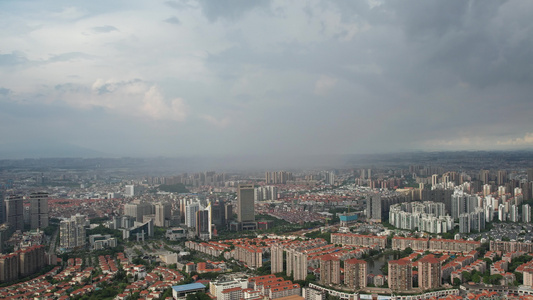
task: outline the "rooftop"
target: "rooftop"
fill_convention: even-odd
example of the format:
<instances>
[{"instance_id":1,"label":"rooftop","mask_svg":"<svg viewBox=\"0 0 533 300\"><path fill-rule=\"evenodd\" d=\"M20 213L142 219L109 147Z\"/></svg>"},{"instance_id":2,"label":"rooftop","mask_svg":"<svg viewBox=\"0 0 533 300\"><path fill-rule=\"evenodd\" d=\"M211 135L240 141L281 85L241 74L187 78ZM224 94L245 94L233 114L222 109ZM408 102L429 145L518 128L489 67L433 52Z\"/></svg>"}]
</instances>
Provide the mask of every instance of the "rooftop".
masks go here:
<instances>
[{"instance_id":1,"label":"rooftop","mask_svg":"<svg viewBox=\"0 0 533 300\"><path fill-rule=\"evenodd\" d=\"M192 284L187 284L175 286L172 286L173 290L177 292L183 292L191 290L201 289L205 289L206 288L203 284L199 283L190 283Z\"/></svg>"}]
</instances>

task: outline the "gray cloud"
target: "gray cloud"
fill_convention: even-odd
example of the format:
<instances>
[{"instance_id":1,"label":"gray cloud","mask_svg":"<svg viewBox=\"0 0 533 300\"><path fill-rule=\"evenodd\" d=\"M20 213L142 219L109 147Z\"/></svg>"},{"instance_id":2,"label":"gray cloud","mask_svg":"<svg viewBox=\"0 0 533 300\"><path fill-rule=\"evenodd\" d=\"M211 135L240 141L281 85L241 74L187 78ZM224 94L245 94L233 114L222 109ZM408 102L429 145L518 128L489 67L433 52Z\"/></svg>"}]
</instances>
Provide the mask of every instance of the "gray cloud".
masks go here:
<instances>
[{"instance_id":1,"label":"gray cloud","mask_svg":"<svg viewBox=\"0 0 533 300\"><path fill-rule=\"evenodd\" d=\"M164 20L166 23L178 25L182 23L180 21L177 17L173 16Z\"/></svg>"},{"instance_id":2,"label":"gray cloud","mask_svg":"<svg viewBox=\"0 0 533 300\"><path fill-rule=\"evenodd\" d=\"M11 92L11 90L1 87L0 88L0 95L3 96L8 96Z\"/></svg>"},{"instance_id":3,"label":"gray cloud","mask_svg":"<svg viewBox=\"0 0 533 300\"><path fill-rule=\"evenodd\" d=\"M532 1L322 1L318 2L232 1L190 1L166 1L159 4L129 3L127 8L118 3L108 10L102 8L102 2L61 11L64 18L58 22L55 13L38 21L44 24L27 33L6 28L4 41L12 48L4 48L0 58L0 70L0 81L12 100L0 119L0 129L14 122L22 137L34 124L15 121L26 109L31 116L33 105L43 111L42 120L55 115L42 107L64 106L73 117L68 128L92 136L100 130L106 131L103 139L82 141L64 131L67 139L82 146L96 145L109 148L115 138L123 141L109 150L114 153L141 154L269 154L385 152L414 149L494 149L518 147L530 142L533 131L531 125L533 82L532 72L533 26L528 12L533 10ZM110 31L121 30L115 34L83 34L78 28L102 28L101 24L114 24ZM25 11L3 7L21 20L31 18ZM134 144L128 140L146 140L151 147ZM53 131L62 125L56 124L46 130ZM96 116L103 121L91 125ZM7 22L18 28L16 19ZM181 26L170 27L165 22Z\"/></svg>"},{"instance_id":4,"label":"gray cloud","mask_svg":"<svg viewBox=\"0 0 533 300\"><path fill-rule=\"evenodd\" d=\"M240 0L232 0L223 2L219 1L199 0L199 2L206 17L212 22L222 19L235 20L243 16L247 12L251 10L259 7L264 8L268 7L270 0L258 0L254 1Z\"/></svg>"},{"instance_id":5,"label":"gray cloud","mask_svg":"<svg viewBox=\"0 0 533 300\"><path fill-rule=\"evenodd\" d=\"M71 52L67 53L64 53L56 55L54 55L47 60L47 62L53 63L54 62L61 62L70 61L78 59L92 59L95 57L94 56L87 54L79 52Z\"/></svg>"},{"instance_id":6,"label":"gray cloud","mask_svg":"<svg viewBox=\"0 0 533 300\"><path fill-rule=\"evenodd\" d=\"M190 3L194 1L182 0L180 1L165 1L165 5L178 10L182 10L186 9L195 8L195 5L194 5Z\"/></svg>"},{"instance_id":7,"label":"gray cloud","mask_svg":"<svg viewBox=\"0 0 533 300\"><path fill-rule=\"evenodd\" d=\"M106 25L104 26L97 26L92 28L93 32L100 33L107 33L115 31L117 31L119 30L115 27L110 25Z\"/></svg>"},{"instance_id":8,"label":"gray cloud","mask_svg":"<svg viewBox=\"0 0 533 300\"><path fill-rule=\"evenodd\" d=\"M15 51L10 54L0 54L0 66L14 66L26 63L28 61L24 54L19 51Z\"/></svg>"}]
</instances>

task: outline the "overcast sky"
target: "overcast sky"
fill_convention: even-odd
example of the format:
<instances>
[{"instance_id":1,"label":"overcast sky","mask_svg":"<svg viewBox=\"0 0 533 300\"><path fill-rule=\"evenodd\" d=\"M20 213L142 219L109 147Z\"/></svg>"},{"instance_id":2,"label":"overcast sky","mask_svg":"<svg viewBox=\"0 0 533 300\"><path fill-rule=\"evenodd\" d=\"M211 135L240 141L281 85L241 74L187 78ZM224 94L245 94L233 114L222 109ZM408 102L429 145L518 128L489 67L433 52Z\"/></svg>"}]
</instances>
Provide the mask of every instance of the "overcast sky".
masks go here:
<instances>
[{"instance_id":1,"label":"overcast sky","mask_svg":"<svg viewBox=\"0 0 533 300\"><path fill-rule=\"evenodd\" d=\"M474 150L532 148L533 142L533 1L378 1L265 1L236 0L132 1L72 1L2 0L0 6L0 145L5 149L28 146L67 145L92 149L111 155L153 156L269 154L338 154L392 152L411 150Z\"/></svg>"}]
</instances>

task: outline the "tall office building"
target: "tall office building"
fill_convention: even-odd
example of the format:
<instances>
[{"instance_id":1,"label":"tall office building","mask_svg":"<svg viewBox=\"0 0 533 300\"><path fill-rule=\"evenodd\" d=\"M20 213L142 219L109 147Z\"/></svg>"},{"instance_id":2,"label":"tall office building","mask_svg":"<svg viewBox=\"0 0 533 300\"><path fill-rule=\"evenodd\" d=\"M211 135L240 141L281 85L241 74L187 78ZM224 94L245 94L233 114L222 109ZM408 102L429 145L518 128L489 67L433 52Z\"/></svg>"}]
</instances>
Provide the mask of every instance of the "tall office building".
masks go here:
<instances>
[{"instance_id":1,"label":"tall office building","mask_svg":"<svg viewBox=\"0 0 533 300\"><path fill-rule=\"evenodd\" d=\"M344 261L344 284L351 289L355 290L365 288L367 284L367 262L363 260L359 260L355 258Z\"/></svg>"},{"instance_id":2,"label":"tall office building","mask_svg":"<svg viewBox=\"0 0 533 300\"><path fill-rule=\"evenodd\" d=\"M427 255L418 261L418 283L419 287L423 290L434 289L439 288L441 284L441 265L439 260L432 255Z\"/></svg>"},{"instance_id":3,"label":"tall office building","mask_svg":"<svg viewBox=\"0 0 533 300\"><path fill-rule=\"evenodd\" d=\"M239 184L238 189L238 195L237 203L238 207L237 220L239 223L248 222L255 222L254 191L254 184Z\"/></svg>"},{"instance_id":4,"label":"tall office building","mask_svg":"<svg viewBox=\"0 0 533 300\"><path fill-rule=\"evenodd\" d=\"M533 168L529 168L527 171L528 181L533 181Z\"/></svg>"},{"instance_id":5,"label":"tall office building","mask_svg":"<svg viewBox=\"0 0 533 300\"><path fill-rule=\"evenodd\" d=\"M234 220L234 217L233 206L231 203L227 203L224 205L224 209L225 219L226 223L228 223L232 220Z\"/></svg>"},{"instance_id":6,"label":"tall office building","mask_svg":"<svg viewBox=\"0 0 533 300\"><path fill-rule=\"evenodd\" d=\"M202 238L211 238L211 228L212 224L211 219L212 215L211 214L211 207L209 204L206 209L200 210L196 212L196 235Z\"/></svg>"},{"instance_id":7,"label":"tall office building","mask_svg":"<svg viewBox=\"0 0 533 300\"><path fill-rule=\"evenodd\" d=\"M197 214L196 214L200 209L200 203L198 202L194 202L187 205L186 204L185 211L185 223L187 227L194 228L196 227L196 220Z\"/></svg>"},{"instance_id":8,"label":"tall office building","mask_svg":"<svg viewBox=\"0 0 533 300\"><path fill-rule=\"evenodd\" d=\"M367 197L366 202L366 208L367 206L366 215L368 220L371 220L381 222L382 209L381 206L381 195L379 194L372 194Z\"/></svg>"},{"instance_id":9,"label":"tall office building","mask_svg":"<svg viewBox=\"0 0 533 300\"><path fill-rule=\"evenodd\" d=\"M329 185L334 185L335 183L335 173L333 172L327 172L325 175L325 183Z\"/></svg>"},{"instance_id":10,"label":"tall office building","mask_svg":"<svg viewBox=\"0 0 533 300\"><path fill-rule=\"evenodd\" d=\"M223 200L218 200L217 202L213 203L212 204L212 216L211 220L213 224L217 226L221 226L225 225L226 221L225 210L225 204Z\"/></svg>"},{"instance_id":11,"label":"tall office building","mask_svg":"<svg viewBox=\"0 0 533 300\"><path fill-rule=\"evenodd\" d=\"M132 203L128 204L124 204L124 215L134 217L137 222L142 222L143 220L143 216L152 214L152 205L148 203Z\"/></svg>"},{"instance_id":12,"label":"tall office building","mask_svg":"<svg viewBox=\"0 0 533 300\"><path fill-rule=\"evenodd\" d=\"M48 193L38 192L40 193L34 193L30 194L30 211L31 229L35 229L39 228L42 229L48 227L49 221L48 198Z\"/></svg>"},{"instance_id":13,"label":"tall office building","mask_svg":"<svg viewBox=\"0 0 533 300\"><path fill-rule=\"evenodd\" d=\"M8 196L5 201L6 211L6 220L9 225L15 230L24 230L23 203L23 196Z\"/></svg>"},{"instance_id":14,"label":"tall office building","mask_svg":"<svg viewBox=\"0 0 533 300\"><path fill-rule=\"evenodd\" d=\"M156 226L163 227L167 227L170 223L172 212L172 207L170 203L159 203L155 205L155 218L154 225Z\"/></svg>"},{"instance_id":15,"label":"tall office building","mask_svg":"<svg viewBox=\"0 0 533 300\"><path fill-rule=\"evenodd\" d=\"M389 288L394 291L407 291L412 289L412 270L411 261L404 259L392 261L388 261L388 272L389 270L388 280Z\"/></svg>"}]
</instances>

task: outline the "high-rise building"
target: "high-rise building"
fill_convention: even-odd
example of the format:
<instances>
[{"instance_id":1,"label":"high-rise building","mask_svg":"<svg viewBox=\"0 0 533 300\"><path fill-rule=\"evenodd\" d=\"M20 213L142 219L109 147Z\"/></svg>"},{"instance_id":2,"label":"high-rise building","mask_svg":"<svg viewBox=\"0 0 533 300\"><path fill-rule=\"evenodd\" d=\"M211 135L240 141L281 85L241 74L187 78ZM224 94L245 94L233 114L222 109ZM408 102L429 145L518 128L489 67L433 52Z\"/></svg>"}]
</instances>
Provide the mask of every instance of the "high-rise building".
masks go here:
<instances>
[{"instance_id":1,"label":"high-rise building","mask_svg":"<svg viewBox=\"0 0 533 300\"><path fill-rule=\"evenodd\" d=\"M381 195L379 194L372 194L367 197L366 202L366 208L367 206L366 215L368 220L371 220L380 222L381 220L382 213L381 202Z\"/></svg>"},{"instance_id":2,"label":"high-rise building","mask_svg":"<svg viewBox=\"0 0 533 300\"><path fill-rule=\"evenodd\" d=\"M325 183L329 185L334 185L335 183L335 173L333 172L326 172L325 177Z\"/></svg>"},{"instance_id":3,"label":"high-rise building","mask_svg":"<svg viewBox=\"0 0 533 300\"><path fill-rule=\"evenodd\" d=\"M438 183L438 174L433 174L432 177L432 185L433 187L437 185Z\"/></svg>"},{"instance_id":4,"label":"high-rise building","mask_svg":"<svg viewBox=\"0 0 533 300\"><path fill-rule=\"evenodd\" d=\"M513 222L517 222L519 221L518 217L519 217L518 209L518 205L516 205L512 204L510 208L510 221Z\"/></svg>"},{"instance_id":5,"label":"high-rise building","mask_svg":"<svg viewBox=\"0 0 533 300\"><path fill-rule=\"evenodd\" d=\"M39 271L46 265L45 254L45 247L42 245L36 245L18 251L17 253L19 258L19 276L24 277L32 274Z\"/></svg>"},{"instance_id":6,"label":"high-rise building","mask_svg":"<svg viewBox=\"0 0 533 300\"><path fill-rule=\"evenodd\" d=\"M355 258L344 261L344 284L351 289L355 290L365 288L367 284L367 262L363 260L359 260Z\"/></svg>"},{"instance_id":7,"label":"high-rise building","mask_svg":"<svg viewBox=\"0 0 533 300\"><path fill-rule=\"evenodd\" d=\"M427 255L418 261L418 283L419 287L423 290L434 289L439 288L441 284L441 264L439 260L432 255Z\"/></svg>"},{"instance_id":8,"label":"high-rise building","mask_svg":"<svg viewBox=\"0 0 533 300\"><path fill-rule=\"evenodd\" d=\"M211 211L210 213L211 208L209 205L206 209L200 210L196 212L196 232L197 236L202 237L206 237L210 238L211 236Z\"/></svg>"},{"instance_id":9,"label":"high-rise building","mask_svg":"<svg viewBox=\"0 0 533 300\"><path fill-rule=\"evenodd\" d=\"M527 171L528 181L533 181L533 168L529 168Z\"/></svg>"},{"instance_id":10,"label":"high-rise building","mask_svg":"<svg viewBox=\"0 0 533 300\"><path fill-rule=\"evenodd\" d=\"M406 259L399 259L401 260L388 261L388 270L389 274L388 280L389 288L394 291L407 291L412 289L412 271L411 262Z\"/></svg>"},{"instance_id":11,"label":"high-rise building","mask_svg":"<svg viewBox=\"0 0 533 300\"><path fill-rule=\"evenodd\" d=\"M506 183L507 179L507 172L504 170L499 170L497 174L497 184L500 185L504 185Z\"/></svg>"},{"instance_id":12,"label":"high-rise building","mask_svg":"<svg viewBox=\"0 0 533 300\"><path fill-rule=\"evenodd\" d=\"M130 216L134 217L137 222L142 222L143 220L143 216L152 214L152 205L148 203L130 203L124 205L124 215Z\"/></svg>"},{"instance_id":13,"label":"high-rise building","mask_svg":"<svg viewBox=\"0 0 533 300\"><path fill-rule=\"evenodd\" d=\"M38 192L40 193L34 193L30 194L30 210L31 228L34 229L40 228L41 229L48 227L49 221L48 198L48 193Z\"/></svg>"},{"instance_id":14,"label":"high-rise building","mask_svg":"<svg viewBox=\"0 0 533 300\"><path fill-rule=\"evenodd\" d=\"M154 225L156 226L163 227L167 227L170 223L172 212L172 207L170 203L159 203L155 205L155 216Z\"/></svg>"},{"instance_id":15,"label":"high-rise building","mask_svg":"<svg viewBox=\"0 0 533 300\"><path fill-rule=\"evenodd\" d=\"M200 203L198 202L194 202L189 204L188 204L185 209L185 223L187 227L194 228L196 227L196 218L197 214L196 214L200 209Z\"/></svg>"},{"instance_id":16,"label":"high-rise building","mask_svg":"<svg viewBox=\"0 0 533 300\"><path fill-rule=\"evenodd\" d=\"M266 184L286 184L288 180L292 180L292 172L279 171L277 172L266 172L265 175L265 180Z\"/></svg>"},{"instance_id":17,"label":"high-rise building","mask_svg":"<svg viewBox=\"0 0 533 300\"><path fill-rule=\"evenodd\" d=\"M4 195L2 191L0 189L0 224L2 224L6 222L5 217L5 210Z\"/></svg>"},{"instance_id":18,"label":"high-rise building","mask_svg":"<svg viewBox=\"0 0 533 300\"><path fill-rule=\"evenodd\" d=\"M480 181L484 184L489 184L489 179L490 181L489 174L489 170L481 170L479 175Z\"/></svg>"},{"instance_id":19,"label":"high-rise building","mask_svg":"<svg viewBox=\"0 0 533 300\"><path fill-rule=\"evenodd\" d=\"M305 280L307 274L308 258L307 254L303 252L296 249L290 249L287 253L287 265L290 261L290 269L294 280Z\"/></svg>"},{"instance_id":20,"label":"high-rise building","mask_svg":"<svg viewBox=\"0 0 533 300\"><path fill-rule=\"evenodd\" d=\"M227 203L224 205L225 219L226 223L228 223L232 220L234 220L234 217L233 206L231 203Z\"/></svg>"},{"instance_id":21,"label":"high-rise building","mask_svg":"<svg viewBox=\"0 0 533 300\"><path fill-rule=\"evenodd\" d=\"M45 247L42 245L35 245L16 251L16 252L4 255L0 255L0 282L5 282L15 280L22 277L28 276L41 270L46 265L45 252Z\"/></svg>"},{"instance_id":22,"label":"high-rise building","mask_svg":"<svg viewBox=\"0 0 533 300\"><path fill-rule=\"evenodd\" d=\"M492 190L492 189L491 185L487 184L484 184L483 187L483 195L486 196L491 194Z\"/></svg>"},{"instance_id":23,"label":"high-rise building","mask_svg":"<svg viewBox=\"0 0 533 300\"><path fill-rule=\"evenodd\" d=\"M15 253L11 253L4 255L0 255L0 282L6 282L13 281L18 279L19 273L19 256Z\"/></svg>"},{"instance_id":24,"label":"high-rise building","mask_svg":"<svg viewBox=\"0 0 533 300\"><path fill-rule=\"evenodd\" d=\"M124 195L127 197L131 197L135 196L135 186L133 185L126 185L125 187L125 191Z\"/></svg>"},{"instance_id":25,"label":"high-rise building","mask_svg":"<svg viewBox=\"0 0 533 300\"><path fill-rule=\"evenodd\" d=\"M280 244L276 243L271 245L271 273L274 274L279 273L284 271L283 264L284 263L283 258L283 252L284 254L283 246Z\"/></svg>"},{"instance_id":26,"label":"high-rise building","mask_svg":"<svg viewBox=\"0 0 533 300\"><path fill-rule=\"evenodd\" d=\"M324 285L341 284L340 277L340 259L332 255L326 254L328 255L323 255L320 259L320 283Z\"/></svg>"},{"instance_id":27,"label":"high-rise building","mask_svg":"<svg viewBox=\"0 0 533 300\"><path fill-rule=\"evenodd\" d=\"M24 230L24 226L23 197L21 196L8 196L5 201L6 209L6 220L9 225L15 230Z\"/></svg>"},{"instance_id":28,"label":"high-rise building","mask_svg":"<svg viewBox=\"0 0 533 300\"><path fill-rule=\"evenodd\" d=\"M221 226L225 225L226 221L225 211L224 206L225 208L225 204L223 200L218 200L218 201L212 204L212 223L216 226Z\"/></svg>"},{"instance_id":29,"label":"high-rise building","mask_svg":"<svg viewBox=\"0 0 533 300\"><path fill-rule=\"evenodd\" d=\"M455 190L454 194L451 197L451 215L453 219L458 219L461 214L473 212L475 208L479 207L479 203L478 198L474 195L467 194L460 190Z\"/></svg>"},{"instance_id":30,"label":"high-rise building","mask_svg":"<svg viewBox=\"0 0 533 300\"><path fill-rule=\"evenodd\" d=\"M526 223L530 223L531 221L531 206L527 204L526 204L522 206L522 222Z\"/></svg>"},{"instance_id":31,"label":"high-rise building","mask_svg":"<svg viewBox=\"0 0 533 300\"><path fill-rule=\"evenodd\" d=\"M502 222L505 222L507 219L507 214L505 210L505 205L503 204L499 204L498 207L498 220Z\"/></svg>"},{"instance_id":32,"label":"high-rise building","mask_svg":"<svg viewBox=\"0 0 533 300\"><path fill-rule=\"evenodd\" d=\"M71 216L71 218L60 222L60 243L59 247L67 250L75 248L84 247L86 244L85 218L86 216L80 215Z\"/></svg>"},{"instance_id":33,"label":"high-rise building","mask_svg":"<svg viewBox=\"0 0 533 300\"><path fill-rule=\"evenodd\" d=\"M238 223L249 222L255 222L254 191L254 184L239 184L238 188L237 203L238 208L237 219Z\"/></svg>"}]
</instances>

